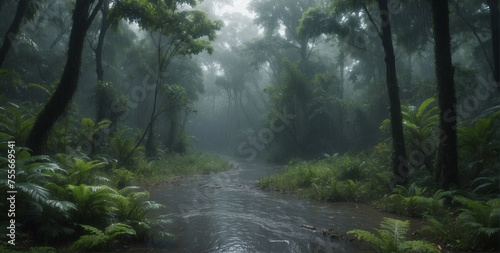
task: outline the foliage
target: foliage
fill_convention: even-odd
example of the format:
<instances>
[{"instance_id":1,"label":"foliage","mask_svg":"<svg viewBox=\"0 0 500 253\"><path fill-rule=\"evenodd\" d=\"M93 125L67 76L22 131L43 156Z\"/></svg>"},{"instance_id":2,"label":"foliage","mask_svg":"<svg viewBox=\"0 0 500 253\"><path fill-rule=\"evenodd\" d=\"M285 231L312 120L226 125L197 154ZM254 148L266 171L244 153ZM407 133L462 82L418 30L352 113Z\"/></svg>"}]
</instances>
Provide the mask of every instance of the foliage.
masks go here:
<instances>
[{"instance_id":1,"label":"foliage","mask_svg":"<svg viewBox=\"0 0 500 253\"><path fill-rule=\"evenodd\" d=\"M165 207L165 206L149 200L149 192L139 192L133 191L138 187L127 187L119 191L125 198L118 198L117 203L116 218L126 224L130 225L137 233L137 237L140 239L152 238L156 236L165 237L172 235L164 231L154 231L154 228L170 222L172 222L163 216L159 216L155 218L151 218L145 217L147 213L153 210L157 210Z\"/></svg>"},{"instance_id":2,"label":"foliage","mask_svg":"<svg viewBox=\"0 0 500 253\"><path fill-rule=\"evenodd\" d=\"M84 160L79 158L75 158L73 163L67 163L66 165L68 168L67 172L68 172L67 180L66 184L77 185L85 184L92 185L98 183L106 183L110 181L108 178L99 175L99 171L108 164L97 160L89 161L88 162Z\"/></svg>"},{"instance_id":3,"label":"foliage","mask_svg":"<svg viewBox=\"0 0 500 253\"><path fill-rule=\"evenodd\" d=\"M423 217L427 215L435 215L443 212L444 204L446 198L450 197L453 193L452 191L438 191L431 196L428 196L427 189L426 187L419 187L416 183L412 183L408 188L401 186L396 186L396 192L388 197L381 200L382 205L387 209L393 212L404 215L416 217Z\"/></svg>"},{"instance_id":4,"label":"foliage","mask_svg":"<svg viewBox=\"0 0 500 253\"><path fill-rule=\"evenodd\" d=\"M480 176L496 176L500 170L497 157L500 152L500 122L499 118L500 112L497 111L488 116L480 117L472 122L472 126L464 126L458 127L458 138L460 155L467 164L466 169L472 172L464 172L465 175L472 175L471 179Z\"/></svg>"},{"instance_id":5,"label":"foliage","mask_svg":"<svg viewBox=\"0 0 500 253\"><path fill-rule=\"evenodd\" d=\"M83 118L81 122L83 128L80 132L79 130L80 137L77 139L80 141L85 141L93 143L93 138L94 136L97 132L109 127L111 125L111 121L109 120L103 120L95 123L89 118Z\"/></svg>"},{"instance_id":6,"label":"foliage","mask_svg":"<svg viewBox=\"0 0 500 253\"><path fill-rule=\"evenodd\" d=\"M113 214L116 210L116 200L123 197L115 190L108 186L101 185L99 186L91 186L82 184L80 185L68 185L65 187L70 201L76 204L76 209L73 214L74 219L77 223L97 226L104 224L112 218Z\"/></svg>"},{"instance_id":7,"label":"foliage","mask_svg":"<svg viewBox=\"0 0 500 253\"><path fill-rule=\"evenodd\" d=\"M20 221L21 228L26 231L32 230L37 237L46 241L59 237L71 235L75 232L66 222L72 218L71 212L76 209L75 205L65 199L61 199L50 191L49 185L54 179L54 175L65 171L56 164L52 162L48 156L31 156L27 149L19 147L15 149L16 161L15 187L18 192L16 204L18 208L16 214L20 217L24 217ZM7 176L7 158L0 156L0 171ZM8 182L6 177L0 181L2 192L7 192Z\"/></svg>"},{"instance_id":8,"label":"foliage","mask_svg":"<svg viewBox=\"0 0 500 253\"><path fill-rule=\"evenodd\" d=\"M438 124L437 106L429 107L435 102L435 98L431 97L422 102L422 103L418 108L410 106L402 106L403 123L405 128L405 137L410 139L414 139L421 142L428 139L432 137L433 133L435 133L436 127Z\"/></svg>"},{"instance_id":9,"label":"foliage","mask_svg":"<svg viewBox=\"0 0 500 253\"><path fill-rule=\"evenodd\" d=\"M176 154L176 153L164 155L161 159L149 162L142 160L137 167L136 173L142 176L146 184L152 184L167 180L178 175L186 175L221 172L231 168L231 164L227 161L220 158L213 154L196 151L192 151L185 154Z\"/></svg>"},{"instance_id":10,"label":"foliage","mask_svg":"<svg viewBox=\"0 0 500 253\"><path fill-rule=\"evenodd\" d=\"M140 153L144 150L144 146L139 146L139 148L134 150L135 144L136 146L136 141L134 137L130 137L130 129L124 129L114 132L110 140L111 148L111 152L110 150L111 155L117 159L119 164L122 165L126 161L128 156L132 157L127 162L133 165L138 159Z\"/></svg>"},{"instance_id":11,"label":"foliage","mask_svg":"<svg viewBox=\"0 0 500 253\"><path fill-rule=\"evenodd\" d=\"M0 107L0 112L4 116L0 118L0 131L11 136L13 140L17 140L18 144L24 144L32 127L34 123L34 118L32 112L26 111L26 106L20 106L14 103L10 103L4 107Z\"/></svg>"},{"instance_id":12,"label":"foliage","mask_svg":"<svg viewBox=\"0 0 500 253\"><path fill-rule=\"evenodd\" d=\"M274 190L283 192L302 193L310 198L319 200L342 201L359 201L368 200L374 197L379 197L388 191L390 183L386 181L388 177L387 172L382 170L374 164L371 166L364 162L367 157L361 154L356 156L345 155L340 157L333 156L319 161L306 161L288 165L281 173L260 179L259 186L264 189ZM374 176L369 176L371 172Z\"/></svg>"},{"instance_id":13,"label":"foliage","mask_svg":"<svg viewBox=\"0 0 500 253\"><path fill-rule=\"evenodd\" d=\"M0 89L1 93L9 97L10 98L20 98L22 95L26 90L26 86L23 81L20 74L14 71L12 71L5 69L0 69Z\"/></svg>"},{"instance_id":14,"label":"foliage","mask_svg":"<svg viewBox=\"0 0 500 253\"><path fill-rule=\"evenodd\" d=\"M437 217L431 216L427 216L426 218L428 225L423 226L418 233L429 235L429 238L437 238L436 244L437 243L451 249L456 250L462 250L466 248L470 243L470 241L467 234L463 233L465 227L459 221L458 223L453 215L454 214L446 213Z\"/></svg>"},{"instance_id":15,"label":"foliage","mask_svg":"<svg viewBox=\"0 0 500 253\"><path fill-rule=\"evenodd\" d=\"M464 207L460 209L461 213L457 218L457 222L460 222L470 233L473 247L479 249L484 249L488 250L494 248L498 249L499 245L500 231L500 199L498 198L484 202L473 200L460 196L455 196L453 200L464 206Z\"/></svg>"},{"instance_id":16,"label":"foliage","mask_svg":"<svg viewBox=\"0 0 500 253\"><path fill-rule=\"evenodd\" d=\"M81 236L78 240L74 242L70 248L71 251L82 250L100 250L98 251L110 250L114 243L119 239L123 239L128 236L132 236L137 233L128 225L120 223L114 223L106 227L103 232L99 229L88 225L80 225L86 230L92 233L89 235L85 235Z\"/></svg>"},{"instance_id":17,"label":"foliage","mask_svg":"<svg viewBox=\"0 0 500 253\"><path fill-rule=\"evenodd\" d=\"M122 168L111 171L113 172L113 176L116 188L119 189L121 189L127 186L128 186L132 179L136 178L135 177L134 173L133 173L126 169Z\"/></svg>"},{"instance_id":18,"label":"foliage","mask_svg":"<svg viewBox=\"0 0 500 253\"><path fill-rule=\"evenodd\" d=\"M409 158L412 159L412 154L418 152L418 157L422 160L410 160L409 162L418 169L422 164L429 172L433 172L433 162L437 148L437 135L436 137L438 122L438 107L436 106L431 107L435 100L435 98L431 97L422 102L418 108L414 106L402 106L403 126L405 139L412 140L406 142L409 153ZM381 131L388 135L390 132L390 121L386 118L380 127Z\"/></svg>"},{"instance_id":19,"label":"foliage","mask_svg":"<svg viewBox=\"0 0 500 253\"><path fill-rule=\"evenodd\" d=\"M108 82L104 82L100 81L95 85L94 89L96 108L96 118L99 122L104 119L108 119L112 124L116 124L120 118L124 117L128 112L129 114L129 109L127 105L129 102L126 97L122 95L117 91L116 86ZM110 110L110 108L114 108L116 110ZM121 108L118 111L117 108Z\"/></svg>"},{"instance_id":20,"label":"foliage","mask_svg":"<svg viewBox=\"0 0 500 253\"><path fill-rule=\"evenodd\" d=\"M117 17L123 17L129 20L138 22L139 26L146 30L160 31L165 36L172 38L172 50L175 54L186 55L198 54L206 49L210 54L213 50L209 42L214 40L216 36L216 31L220 29L222 25L222 21L211 21L205 12L197 10L190 10L180 11L182 4L188 4L193 7L196 5L196 1L189 0L171 1L166 2L162 1L127 0L118 2L115 8L111 10L110 16L114 19Z\"/></svg>"},{"instance_id":21,"label":"foliage","mask_svg":"<svg viewBox=\"0 0 500 253\"><path fill-rule=\"evenodd\" d=\"M347 232L349 234L354 234L361 240L365 240L373 244L381 253L398 252L433 252L438 253L440 252L435 245L426 241L406 241L406 233L409 227L409 221L403 221L385 217L380 226L382 229L375 229L379 235L376 235L364 230L355 229Z\"/></svg>"}]
</instances>

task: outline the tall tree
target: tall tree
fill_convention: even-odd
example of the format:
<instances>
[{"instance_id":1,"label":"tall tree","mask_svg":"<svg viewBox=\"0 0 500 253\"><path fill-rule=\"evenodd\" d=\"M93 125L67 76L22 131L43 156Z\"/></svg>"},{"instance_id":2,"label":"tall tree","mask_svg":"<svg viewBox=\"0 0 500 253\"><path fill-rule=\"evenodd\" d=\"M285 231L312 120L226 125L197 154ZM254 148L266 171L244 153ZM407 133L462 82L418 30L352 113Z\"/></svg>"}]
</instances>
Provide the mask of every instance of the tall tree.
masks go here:
<instances>
[{"instance_id":1,"label":"tall tree","mask_svg":"<svg viewBox=\"0 0 500 253\"><path fill-rule=\"evenodd\" d=\"M20 0L18 4L14 19L13 20L11 24L4 37L3 43L1 48L0 49L0 67L2 66L8 52L12 45L12 42L19 31L20 26L23 18L30 2L30 0Z\"/></svg>"},{"instance_id":2,"label":"tall tree","mask_svg":"<svg viewBox=\"0 0 500 253\"><path fill-rule=\"evenodd\" d=\"M432 1L432 17L434 41L435 65L435 71L437 79L438 100L439 112L439 125L441 132L441 137L438 148L437 181L440 188L447 189L454 185L459 186L458 172L457 137L456 128L457 124L456 101L454 77L454 69L452 63L450 42L451 38L449 28L449 8L447 0L438 0Z\"/></svg>"},{"instance_id":3,"label":"tall tree","mask_svg":"<svg viewBox=\"0 0 500 253\"><path fill-rule=\"evenodd\" d=\"M399 90L396 72L396 63L393 46L390 16L388 8L387 0L377 0L378 5L380 24L377 24L364 3L362 5L369 19L375 27L382 43L385 54L386 72L386 81L389 99L389 108L391 123L391 133L393 144L392 168L396 184L407 184L408 168L405 143L403 131ZM299 27L299 34L308 33L312 36L324 33L333 33L339 36L339 38L346 38L357 33L352 26L343 25L337 20L340 13L336 13L333 9L340 9L338 5L345 7L343 2L338 2L330 6L333 11L328 13L319 8L311 9L305 13L301 20L301 24Z\"/></svg>"},{"instance_id":4,"label":"tall tree","mask_svg":"<svg viewBox=\"0 0 500 253\"><path fill-rule=\"evenodd\" d=\"M498 0L488 0L488 4L490 11L490 18L491 34L492 42L493 52L494 74L493 72L494 79L497 84L497 89L500 94L500 23L499 4Z\"/></svg>"},{"instance_id":5,"label":"tall tree","mask_svg":"<svg viewBox=\"0 0 500 253\"><path fill-rule=\"evenodd\" d=\"M150 154L153 156L156 150L155 143L154 124L159 115L167 110L164 108L157 110L166 104L166 100L161 100L160 93L164 82L163 78L166 70L174 58L179 55L195 55L206 50L209 54L213 52L213 47L210 42L216 39L216 31L222 27L222 21L212 21L205 12L198 10L182 10L183 5L186 4L192 7L196 7L197 1L187 0L172 0L159 1L137 0L126 0L118 2L109 15L112 20L117 16L124 17L130 21L136 21L142 29L147 30L154 45L156 61L155 86L153 97L153 107L150 119L140 139L134 148L126 158L127 161L133 152L137 149L144 139L148 136L146 147L146 155Z\"/></svg>"},{"instance_id":6,"label":"tall tree","mask_svg":"<svg viewBox=\"0 0 500 253\"><path fill-rule=\"evenodd\" d=\"M391 131L393 146L392 162L393 174L397 184L405 185L407 183L408 169L404 136L403 131L401 109L399 94L399 89L396 72L396 64L392 39L392 34L390 22L390 14L388 9L387 0L377 0L378 4L380 16L381 28L381 32L377 30L381 38L385 54L386 72L386 81L389 98L389 105L391 127ZM369 16L370 20L374 22L365 4L362 5Z\"/></svg>"},{"instance_id":7,"label":"tall tree","mask_svg":"<svg viewBox=\"0 0 500 253\"><path fill-rule=\"evenodd\" d=\"M31 149L33 153L38 154L42 153L51 130L54 124L66 110L72 99L77 87L79 74L81 63L81 58L85 37L88 29L100 8L102 4L103 0L76 0L75 7L73 13L73 22L70 36L69 47L67 53L67 60L59 84L49 100L40 113L39 113L27 140L27 146Z\"/></svg>"}]
</instances>

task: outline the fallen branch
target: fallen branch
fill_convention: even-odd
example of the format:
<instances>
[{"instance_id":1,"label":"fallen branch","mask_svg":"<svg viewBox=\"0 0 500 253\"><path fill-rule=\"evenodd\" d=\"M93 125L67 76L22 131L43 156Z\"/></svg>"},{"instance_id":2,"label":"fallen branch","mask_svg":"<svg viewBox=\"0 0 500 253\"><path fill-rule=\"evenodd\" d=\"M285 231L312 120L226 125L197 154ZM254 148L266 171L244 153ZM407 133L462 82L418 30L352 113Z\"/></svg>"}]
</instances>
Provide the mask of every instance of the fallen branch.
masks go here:
<instances>
[{"instance_id":1,"label":"fallen branch","mask_svg":"<svg viewBox=\"0 0 500 253\"><path fill-rule=\"evenodd\" d=\"M304 224L300 226L303 228L304 228L312 230L318 230L316 227L309 225Z\"/></svg>"}]
</instances>

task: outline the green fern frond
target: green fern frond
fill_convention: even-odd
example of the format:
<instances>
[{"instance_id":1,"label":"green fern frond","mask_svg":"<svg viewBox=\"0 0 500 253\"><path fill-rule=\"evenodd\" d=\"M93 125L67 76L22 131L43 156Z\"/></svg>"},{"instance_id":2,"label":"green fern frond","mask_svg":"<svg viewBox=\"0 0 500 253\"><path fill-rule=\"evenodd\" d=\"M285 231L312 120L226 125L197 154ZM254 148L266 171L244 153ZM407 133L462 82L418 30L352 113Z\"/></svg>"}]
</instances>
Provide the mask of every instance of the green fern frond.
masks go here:
<instances>
[{"instance_id":1,"label":"green fern frond","mask_svg":"<svg viewBox=\"0 0 500 253\"><path fill-rule=\"evenodd\" d=\"M77 210L77 208L75 204L71 202L67 201L51 200L46 200L45 203L49 206L53 208L57 209L63 212L66 212L70 210Z\"/></svg>"},{"instance_id":2,"label":"green fern frond","mask_svg":"<svg viewBox=\"0 0 500 253\"><path fill-rule=\"evenodd\" d=\"M70 248L71 251L74 251L78 249L83 250L89 250L93 249L104 250L109 250L111 243L115 241L120 236L124 235L128 235L135 236L136 234L134 229L128 225L121 223L113 223L104 229L104 231L89 225L81 225L85 230L90 232L90 235L84 235L79 238Z\"/></svg>"},{"instance_id":3,"label":"green fern frond","mask_svg":"<svg viewBox=\"0 0 500 253\"><path fill-rule=\"evenodd\" d=\"M130 226L126 224L119 223L115 223L105 228L105 232L104 233L112 238L114 238L118 236L119 235L125 235L123 234L132 235L136 235L136 233L134 229Z\"/></svg>"},{"instance_id":4,"label":"green fern frond","mask_svg":"<svg viewBox=\"0 0 500 253\"><path fill-rule=\"evenodd\" d=\"M436 245L433 244L426 241L416 240L412 241L406 241L401 244L399 248L402 252L415 253L440 253L440 252Z\"/></svg>"},{"instance_id":5,"label":"green fern frond","mask_svg":"<svg viewBox=\"0 0 500 253\"><path fill-rule=\"evenodd\" d=\"M430 249L433 247L436 248L433 244L421 241L407 241L405 236L410 224L409 221L403 221L385 217L381 223L381 229L377 229L378 236L364 230L355 229L347 232L349 234L355 234L360 239L373 243L381 253L398 252L436 252Z\"/></svg>"},{"instance_id":6,"label":"green fern frond","mask_svg":"<svg viewBox=\"0 0 500 253\"><path fill-rule=\"evenodd\" d=\"M360 240L364 240L368 242L370 242L377 246L382 245L382 239L377 236L367 231L358 229L355 229L348 231L347 234L354 234Z\"/></svg>"},{"instance_id":7,"label":"green fern frond","mask_svg":"<svg viewBox=\"0 0 500 253\"><path fill-rule=\"evenodd\" d=\"M409 222L408 220L404 221L384 217L384 218L381 224L381 228L387 231L389 231L392 235L392 239L397 245L404 241L405 241L405 235L409 227Z\"/></svg>"},{"instance_id":8,"label":"green fern frond","mask_svg":"<svg viewBox=\"0 0 500 253\"><path fill-rule=\"evenodd\" d=\"M16 183L16 188L20 191L26 194L32 199L35 201L39 202L43 202L44 200L49 198L49 191L45 188L37 184L33 183Z\"/></svg>"}]
</instances>

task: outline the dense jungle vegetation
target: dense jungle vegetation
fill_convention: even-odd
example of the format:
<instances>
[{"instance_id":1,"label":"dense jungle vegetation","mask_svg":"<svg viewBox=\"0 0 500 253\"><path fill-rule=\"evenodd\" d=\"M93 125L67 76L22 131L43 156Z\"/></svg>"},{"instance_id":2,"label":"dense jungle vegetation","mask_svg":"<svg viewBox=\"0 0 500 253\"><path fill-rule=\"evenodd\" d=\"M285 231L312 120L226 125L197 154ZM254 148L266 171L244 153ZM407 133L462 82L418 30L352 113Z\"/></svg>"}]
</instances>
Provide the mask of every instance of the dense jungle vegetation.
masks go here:
<instances>
[{"instance_id":1,"label":"dense jungle vegetation","mask_svg":"<svg viewBox=\"0 0 500 253\"><path fill-rule=\"evenodd\" d=\"M0 251L114 251L129 243L176 236L161 228L171 220L163 216L151 217L148 213L164 206L151 200L143 187L172 180L175 176L218 172L231 169L231 162L220 158L220 154L251 162L259 160L284 165L280 173L260 179L258 187L321 201L367 202L385 211L423 220L424 226L411 238L407 235L408 221L387 218L373 232L355 229L348 232L371 244L377 252L494 251L500 248L500 20L498 0L382 0L350 1L328 0L60 0L0 0L0 32L2 36L0 52L0 197L2 240Z\"/></svg>"}]
</instances>

